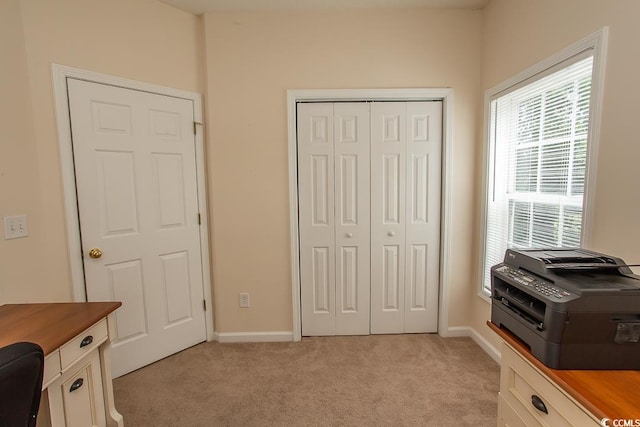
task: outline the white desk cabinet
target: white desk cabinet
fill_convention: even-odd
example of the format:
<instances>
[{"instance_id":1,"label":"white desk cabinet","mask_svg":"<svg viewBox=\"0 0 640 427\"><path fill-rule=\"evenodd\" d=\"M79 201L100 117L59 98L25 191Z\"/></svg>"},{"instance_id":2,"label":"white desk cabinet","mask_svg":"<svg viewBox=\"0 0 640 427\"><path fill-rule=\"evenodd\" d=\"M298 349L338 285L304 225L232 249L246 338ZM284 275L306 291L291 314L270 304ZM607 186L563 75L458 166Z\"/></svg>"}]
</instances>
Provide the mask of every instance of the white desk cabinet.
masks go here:
<instances>
[{"instance_id":1,"label":"white desk cabinet","mask_svg":"<svg viewBox=\"0 0 640 427\"><path fill-rule=\"evenodd\" d=\"M601 425L594 415L590 413L556 385L540 371L531 364L508 345L504 343L502 350L500 392L498 407L498 426L555 426L566 426L597 427Z\"/></svg>"},{"instance_id":2,"label":"white desk cabinet","mask_svg":"<svg viewBox=\"0 0 640 427\"><path fill-rule=\"evenodd\" d=\"M491 322L487 322L489 327L503 339L501 358L501 368L500 389L498 403L498 426L596 427L602 425L600 420L607 419L607 425L635 425L640 418L640 370L559 370L551 369L535 358L524 344L508 331L501 329Z\"/></svg>"},{"instance_id":3,"label":"white desk cabinet","mask_svg":"<svg viewBox=\"0 0 640 427\"><path fill-rule=\"evenodd\" d=\"M119 307L121 303L68 303L66 304L29 304L5 305L0 307L0 326L3 331L11 331L0 336L0 345L5 345L12 342L27 341L38 343L45 351L45 361L43 383L43 393L37 421L38 427L123 427L123 419L114 406L109 354L113 332L113 311Z\"/></svg>"}]
</instances>

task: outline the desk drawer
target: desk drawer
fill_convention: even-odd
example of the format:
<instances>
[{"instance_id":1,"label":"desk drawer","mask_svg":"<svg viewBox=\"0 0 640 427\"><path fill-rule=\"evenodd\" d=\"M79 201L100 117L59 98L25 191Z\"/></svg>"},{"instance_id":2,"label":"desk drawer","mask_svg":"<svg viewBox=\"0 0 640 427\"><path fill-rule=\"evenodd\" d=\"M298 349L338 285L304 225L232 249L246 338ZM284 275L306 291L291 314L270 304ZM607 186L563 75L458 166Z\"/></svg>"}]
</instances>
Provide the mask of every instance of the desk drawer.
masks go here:
<instances>
[{"instance_id":1,"label":"desk drawer","mask_svg":"<svg viewBox=\"0 0 640 427\"><path fill-rule=\"evenodd\" d=\"M591 426L595 427L600 425L586 410L552 383L548 378L527 361L521 357L508 345L504 345L502 353L500 395L519 416L527 426L552 426L556 427ZM534 397L546 407L548 414L535 408L532 402Z\"/></svg>"},{"instance_id":2,"label":"desk drawer","mask_svg":"<svg viewBox=\"0 0 640 427\"><path fill-rule=\"evenodd\" d=\"M61 369L63 373L78 360L96 348L107 339L108 333L107 323L106 319L102 319L97 323L62 346L60 350Z\"/></svg>"},{"instance_id":3,"label":"desk drawer","mask_svg":"<svg viewBox=\"0 0 640 427\"><path fill-rule=\"evenodd\" d=\"M43 383L42 389L44 390L49 384L60 376L61 371L60 352L57 348L54 352L46 356L44 364Z\"/></svg>"}]
</instances>

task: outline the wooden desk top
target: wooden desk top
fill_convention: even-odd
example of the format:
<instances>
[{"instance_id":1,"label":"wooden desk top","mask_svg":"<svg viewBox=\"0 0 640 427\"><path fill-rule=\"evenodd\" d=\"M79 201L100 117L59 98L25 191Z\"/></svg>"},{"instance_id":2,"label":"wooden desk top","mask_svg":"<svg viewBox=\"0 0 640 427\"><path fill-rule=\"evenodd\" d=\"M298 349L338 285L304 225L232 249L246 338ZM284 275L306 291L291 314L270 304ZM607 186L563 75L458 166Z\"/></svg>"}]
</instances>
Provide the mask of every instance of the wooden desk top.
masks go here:
<instances>
[{"instance_id":1,"label":"wooden desk top","mask_svg":"<svg viewBox=\"0 0 640 427\"><path fill-rule=\"evenodd\" d=\"M121 306L122 302L91 302L87 303L53 303L31 304L9 304L0 306L0 347L14 343L24 341L37 343L43 348L45 356L76 336Z\"/></svg>"},{"instance_id":2,"label":"wooden desk top","mask_svg":"<svg viewBox=\"0 0 640 427\"><path fill-rule=\"evenodd\" d=\"M613 419L640 419L640 371L636 370L557 370L549 368L532 355L527 346L511 333L500 328L491 322L487 321L488 326L517 351L553 381L568 394L581 404L599 419L606 418Z\"/></svg>"}]
</instances>

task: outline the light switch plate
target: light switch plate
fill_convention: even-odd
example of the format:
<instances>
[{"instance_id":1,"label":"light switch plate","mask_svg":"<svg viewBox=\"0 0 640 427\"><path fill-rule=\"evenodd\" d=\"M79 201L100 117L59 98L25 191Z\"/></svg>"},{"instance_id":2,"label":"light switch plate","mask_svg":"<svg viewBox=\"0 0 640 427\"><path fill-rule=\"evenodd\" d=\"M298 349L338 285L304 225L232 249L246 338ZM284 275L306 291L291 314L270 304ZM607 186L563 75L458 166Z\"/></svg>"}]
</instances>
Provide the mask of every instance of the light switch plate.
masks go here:
<instances>
[{"instance_id":1,"label":"light switch plate","mask_svg":"<svg viewBox=\"0 0 640 427\"><path fill-rule=\"evenodd\" d=\"M249 308L250 306L249 293L240 293L239 296L239 300L240 298L239 304L240 308Z\"/></svg>"},{"instance_id":2,"label":"light switch plate","mask_svg":"<svg viewBox=\"0 0 640 427\"><path fill-rule=\"evenodd\" d=\"M27 220L26 215L18 215L14 216L8 216L4 217L4 232L5 240L20 238L28 236L27 224Z\"/></svg>"}]
</instances>

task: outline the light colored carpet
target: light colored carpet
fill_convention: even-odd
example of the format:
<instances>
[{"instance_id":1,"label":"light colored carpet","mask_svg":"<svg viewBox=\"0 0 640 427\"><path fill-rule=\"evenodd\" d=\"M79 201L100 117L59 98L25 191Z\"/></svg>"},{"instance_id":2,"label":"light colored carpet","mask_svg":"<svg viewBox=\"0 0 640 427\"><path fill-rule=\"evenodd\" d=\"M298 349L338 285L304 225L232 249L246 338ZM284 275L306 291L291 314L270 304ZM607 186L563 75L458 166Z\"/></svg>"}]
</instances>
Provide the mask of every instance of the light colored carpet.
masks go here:
<instances>
[{"instance_id":1,"label":"light colored carpet","mask_svg":"<svg viewBox=\"0 0 640 427\"><path fill-rule=\"evenodd\" d=\"M114 387L116 408L123 414L126 427L168 426L496 426L499 366L469 338L444 338L429 334L342 337L303 338L299 343L255 343L237 344L203 343L115 380Z\"/></svg>"}]
</instances>

